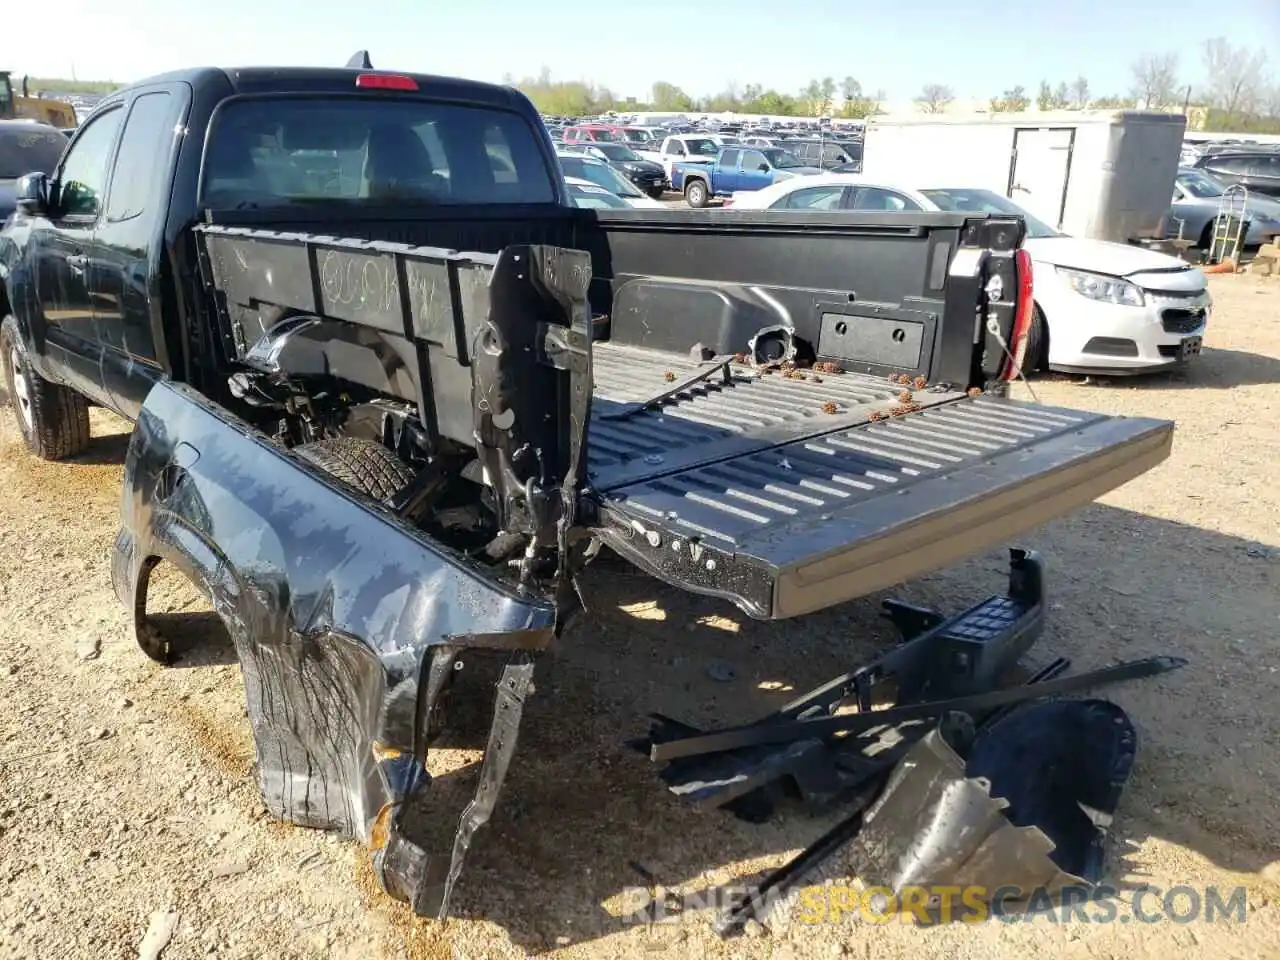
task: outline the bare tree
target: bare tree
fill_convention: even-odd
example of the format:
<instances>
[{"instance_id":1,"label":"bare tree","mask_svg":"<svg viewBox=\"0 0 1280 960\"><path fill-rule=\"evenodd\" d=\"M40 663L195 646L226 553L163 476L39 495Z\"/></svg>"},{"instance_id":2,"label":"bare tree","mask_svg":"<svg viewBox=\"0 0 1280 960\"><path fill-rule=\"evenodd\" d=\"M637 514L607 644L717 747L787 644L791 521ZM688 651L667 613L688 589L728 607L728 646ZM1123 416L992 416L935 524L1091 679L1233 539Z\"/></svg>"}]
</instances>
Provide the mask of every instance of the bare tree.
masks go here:
<instances>
[{"instance_id":1,"label":"bare tree","mask_svg":"<svg viewBox=\"0 0 1280 960\"><path fill-rule=\"evenodd\" d=\"M1178 103L1178 75L1179 59L1176 53L1144 55L1135 61L1130 67L1133 80L1131 94L1144 108L1158 110L1170 107Z\"/></svg>"},{"instance_id":2,"label":"bare tree","mask_svg":"<svg viewBox=\"0 0 1280 960\"><path fill-rule=\"evenodd\" d=\"M1207 40L1202 48L1207 82L1206 98L1209 104L1230 118L1256 111L1263 93L1265 84L1266 53L1261 50L1251 51L1243 47L1235 47L1223 37Z\"/></svg>"},{"instance_id":3,"label":"bare tree","mask_svg":"<svg viewBox=\"0 0 1280 960\"><path fill-rule=\"evenodd\" d=\"M939 114L945 112L947 108L954 100L954 94L950 87L939 84L926 84L922 89L921 94L915 98L916 102L925 113L932 114Z\"/></svg>"}]
</instances>

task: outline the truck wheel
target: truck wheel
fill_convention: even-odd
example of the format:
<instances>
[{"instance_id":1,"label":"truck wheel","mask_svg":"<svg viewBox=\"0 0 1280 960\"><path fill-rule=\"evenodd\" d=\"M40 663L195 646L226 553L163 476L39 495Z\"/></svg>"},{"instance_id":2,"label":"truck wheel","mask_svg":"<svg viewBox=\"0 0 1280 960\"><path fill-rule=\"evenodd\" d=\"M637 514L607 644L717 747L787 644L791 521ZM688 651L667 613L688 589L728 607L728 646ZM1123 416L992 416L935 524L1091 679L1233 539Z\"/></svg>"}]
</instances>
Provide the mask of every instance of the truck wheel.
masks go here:
<instances>
[{"instance_id":1,"label":"truck wheel","mask_svg":"<svg viewBox=\"0 0 1280 960\"><path fill-rule=\"evenodd\" d=\"M699 179L694 179L687 182L685 188L685 197L689 206L696 208L706 208L709 198L709 192L706 183Z\"/></svg>"},{"instance_id":2,"label":"truck wheel","mask_svg":"<svg viewBox=\"0 0 1280 960\"><path fill-rule=\"evenodd\" d=\"M1049 344L1049 330L1046 318L1037 304L1033 309L1033 315L1027 337L1027 343L1024 355L1024 373L1028 375L1034 372L1048 370L1049 360L1048 352Z\"/></svg>"},{"instance_id":3,"label":"truck wheel","mask_svg":"<svg viewBox=\"0 0 1280 960\"><path fill-rule=\"evenodd\" d=\"M346 484L376 500L384 501L400 491L414 476L414 471L391 451L379 443L359 438L338 437L296 446L294 452Z\"/></svg>"},{"instance_id":4,"label":"truck wheel","mask_svg":"<svg viewBox=\"0 0 1280 960\"><path fill-rule=\"evenodd\" d=\"M14 317L6 317L0 327L0 362L3 366L6 390L24 440L32 454L49 461L61 460L82 452L89 444L90 428L87 402L81 395L62 385L45 380L33 370Z\"/></svg>"}]
</instances>

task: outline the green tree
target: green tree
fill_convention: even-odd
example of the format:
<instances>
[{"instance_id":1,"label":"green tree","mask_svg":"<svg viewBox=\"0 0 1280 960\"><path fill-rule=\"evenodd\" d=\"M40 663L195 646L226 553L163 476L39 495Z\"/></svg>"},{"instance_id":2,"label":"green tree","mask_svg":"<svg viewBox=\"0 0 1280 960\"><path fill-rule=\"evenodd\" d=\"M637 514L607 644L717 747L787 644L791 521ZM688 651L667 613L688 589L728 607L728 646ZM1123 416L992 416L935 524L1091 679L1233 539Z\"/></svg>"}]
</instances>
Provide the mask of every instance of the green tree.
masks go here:
<instances>
[{"instance_id":1,"label":"green tree","mask_svg":"<svg viewBox=\"0 0 1280 960\"><path fill-rule=\"evenodd\" d=\"M1085 109L1090 101L1090 89L1088 79L1079 75L1071 84L1069 90L1069 101L1071 109Z\"/></svg>"},{"instance_id":2,"label":"green tree","mask_svg":"<svg viewBox=\"0 0 1280 960\"><path fill-rule=\"evenodd\" d=\"M990 108L992 112L1023 112L1029 107L1030 101L1023 86L1019 85L1004 91L1000 97L993 97L990 101Z\"/></svg>"},{"instance_id":3,"label":"green tree","mask_svg":"<svg viewBox=\"0 0 1280 960\"><path fill-rule=\"evenodd\" d=\"M836 89L836 84L832 77L825 77L820 81L819 90L821 97L821 104L820 115L829 115L833 108Z\"/></svg>"},{"instance_id":4,"label":"green tree","mask_svg":"<svg viewBox=\"0 0 1280 960\"><path fill-rule=\"evenodd\" d=\"M652 105L656 111L687 112L695 109L695 101L681 88L673 84L663 81L653 83L651 90L651 97Z\"/></svg>"},{"instance_id":5,"label":"green tree","mask_svg":"<svg viewBox=\"0 0 1280 960\"><path fill-rule=\"evenodd\" d=\"M1091 100L1090 107L1094 109L1113 110L1132 109L1138 105L1134 97L1109 96L1105 96Z\"/></svg>"},{"instance_id":6,"label":"green tree","mask_svg":"<svg viewBox=\"0 0 1280 960\"><path fill-rule=\"evenodd\" d=\"M1067 107L1067 89L1065 83L1060 83L1057 89L1052 88L1048 80L1041 80L1039 87L1036 100L1038 108L1043 111L1059 110Z\"/></svg>"}]
</instances>

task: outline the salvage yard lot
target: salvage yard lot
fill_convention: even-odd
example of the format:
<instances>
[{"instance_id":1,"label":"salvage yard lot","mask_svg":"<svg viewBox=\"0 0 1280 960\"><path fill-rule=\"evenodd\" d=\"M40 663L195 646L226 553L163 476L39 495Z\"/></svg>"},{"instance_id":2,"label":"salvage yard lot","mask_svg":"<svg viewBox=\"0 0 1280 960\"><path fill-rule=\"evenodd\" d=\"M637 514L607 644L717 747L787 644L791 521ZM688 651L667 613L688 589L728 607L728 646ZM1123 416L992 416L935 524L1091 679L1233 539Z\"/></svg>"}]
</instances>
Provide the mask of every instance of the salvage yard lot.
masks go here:
<instances>
[{"instance_id":1,"label":"salvage yard lot","mask_svg":"<svg viewBox=\"0 0 1280 960\"><path fill-rule=\"evenodd\" d=\"M134 957L152 910L178 910L182 918L163 957L502 957L554 951L567 957L724 956L930 958L1269 956L1280 954L1280 710L1280 483L1280 284L1242 276L1213 279L1217 308L1202 357L1186 372L1143 380L1040 379L1033 389L1045 404L1178 420L1172 460L1093 505L1024 539L1049 561L1050 621L1037 652L1071 655L1078 670L1164 652L1188 656L1192 666L1164 678L1113 688L1105 694L1129 710L1140 734L1138 767L1121 804L1109 865L1114 885L1247 887L1246 924L987 924L922 930L900 925L782 923L772 935L721 944L703 916L648 930L617 920L625 889L641 884L633 860L668 886L691 892L775 867L821 832L827 823L789 811L760 827L690 810L665 793L647 761L624 745L654 709L697 723L746 719L870 656L892 640L874 597L798 621L764 624L638 575L593 569L585 585L590 610L541 666L515 764L492 822L477 835L448 925L425 922L376 892L362 847L273 821L261 807L252 777L252 749L235 656L211 616L199 613L181 583L163 596L186 638L178 664L164 669L145 660L109 587L107 553L116 531L126 424L95 409L93 447L71 464L44 464L27 457L9 414L0 426L0 804L0 957ZM997 550L903 587L903 596L950 611L1003 588L1007 557ZM433 773L448 774L477 756L492 699L479 677L458 691L478 690L472 723L432 760Z\"/></svg>"}]
</instances>

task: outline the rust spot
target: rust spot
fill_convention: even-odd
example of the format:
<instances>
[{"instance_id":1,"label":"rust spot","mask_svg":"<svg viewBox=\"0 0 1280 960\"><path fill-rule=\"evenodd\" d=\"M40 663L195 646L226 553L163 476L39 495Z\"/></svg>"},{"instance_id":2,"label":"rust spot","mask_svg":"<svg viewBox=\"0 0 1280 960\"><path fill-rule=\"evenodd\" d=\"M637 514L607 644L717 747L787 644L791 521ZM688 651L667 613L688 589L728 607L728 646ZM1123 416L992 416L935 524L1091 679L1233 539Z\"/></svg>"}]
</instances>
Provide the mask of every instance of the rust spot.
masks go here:
<instances>
[{"instance_id":1,"label":"rust spot","mask_svg":"<svg viewBox=\"0 0 1280 960\"><path fill-rule=\"evenodd\" d=\"M392 801L383 805L378 812L370 829L370 835L369 850L376 851L385 848L389 838L389 822L396 806Z\"/></svg>"},{"instance_id":2,"label":"rust spot","mask_svg":"<svg viewBox=\"0 0 1280 960\"><path fill-rule=\"evenodd\" d=\"M883 411L872 411L867 418L872 422L880 421L886 419L886 415Z\"/></svg>"},{"instance_id":3,"label":"rust spot","mask_svg":"<svg viewBox=\"0 0 1280 960\"><path fill-rule=\"evenodd\" d=\"M982 396L984 391L980 388L975 386L970 388L967 392L970 397L975 397Z\"/></svg>"},{"instance_id":4,"label":"rust spot","mask_svg":"<svg viewBox=\"0 0 1280 960\"><path fill-rule=\"evenodd\" d=\"M822 361L813 364L813 370L819 373L838 374L843 372L836 363L827 361Z\"/></svg>"},{"instance_id":5,"label":"rust spot","mask_svg":"<svg viewBox=\"0 0 1280 960\"><path fill-rule=\"evenodd\" d=\"M822 408L823 412L830 415L835 415L838 411L838 407L836 403L832 401L825 402Z\"/></svg>"},{"instance_id":6,"label":"rust spot","mask_svg":"<svg viewBox=\"0 0 1280 960\"><path fill-rule=\"evenodd\" d=\"M663 375L665 381L672 382L676 380L676 376L674 372L666 371Z\"/></svg>"},{"instance_id":7,"label":"rust spot","mask_svg":"<svg viewBox=\"0 0 1280 960\"><path fill-rule=\"evenodd\" d=\"M916 389L921 390L925 389L928 385L927 377L922 376L917 376L913 382L913 385Z\"/></svg>"},{"instance_id":8,"label":"rust spot","mask_svg":"<svg viewBox=\"0 0 1280 960\"><path fill-rule=\"evenodd\" d=\"M750 363L747 354L739 352L734 355L733 362L740 365L748 366Z\"/></svg>"},{"instance_id":9,"label":"rust spot","mask_svg":"<svg viewBox=\"0 0 1280 960\"><path fill-rule=\"evenodd\" d=\"M900 393L898 397L899 401L903 404L911 404L914 400L912 392L908 390L905 390Z\"/></svg>"}]
</instances>

